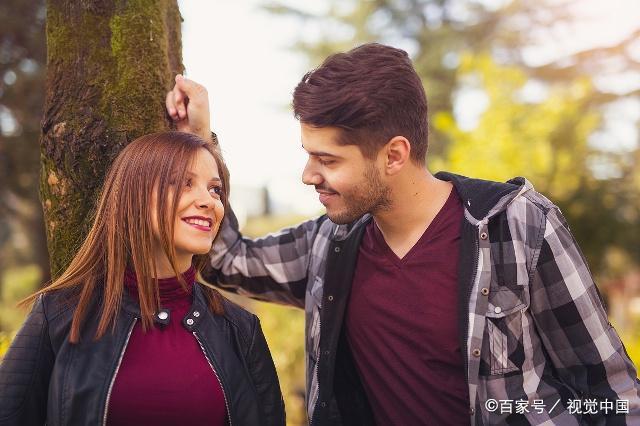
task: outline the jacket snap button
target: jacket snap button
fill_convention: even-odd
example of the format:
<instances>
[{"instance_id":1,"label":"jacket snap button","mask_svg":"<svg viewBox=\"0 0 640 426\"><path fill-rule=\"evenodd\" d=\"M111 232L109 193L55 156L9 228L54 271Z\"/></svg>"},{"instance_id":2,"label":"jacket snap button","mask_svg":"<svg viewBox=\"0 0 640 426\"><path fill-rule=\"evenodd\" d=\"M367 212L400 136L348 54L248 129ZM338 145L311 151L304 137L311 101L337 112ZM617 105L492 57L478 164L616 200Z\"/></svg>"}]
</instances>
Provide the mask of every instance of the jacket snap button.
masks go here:
<instances>
[{"instance_id":1,"label":"jacket snap button","mask_svg":"<svg viewBox=\"0 0 640 426\"><path fill-rule=\"evenodd\" d=\"M480 237L482 240L486 240L488 236L488 235L486 232L482 232L480 235Z\"/></svg>"},{"instance_id":2,"label":"jacket snap button","mask_svg":"<svg viewBox=\"0 0 640 426\"><path fill-rule=\"evenodd\" d=\"M328 301L333 301L334 299L335 298L331 295L330 295L327 297Z\"/></svg>"},{"instance_id":3,"label":"jacket snap button","mask_svg":"<svg viewBox=\"0 0 640 426\"><path fill-rule=\"evenodd\" d=\"M336 253L340 252L340 247L335 247L334 250Z\"/></svg>"},{"instance_id":4,"label":"jacket snap button","mask_svg":"<svg viewBox=\"0 0 640 426\"><path fill-rule=\"evenodd\" d=\"M197 317L201 316L200 315L199 311L194 311L193 314L193 316L197 318Z\"/></svg>"},{"instance_id":5,"label":"jacket snap button","mask_svg":"<svg viewBox=\"0 0 640 426\"><path fill-rule=\"evenodd\" d=\"M321 402L321 407L324 408L327 406L326 402L322 401L324 402Z\"/></svg>"},{"instance_id":6,"label":"jacket snap button","mask_svg":"<svg viewBox=\"0 0 640 426\"><path fill-rule=\"evenodd\" d=\"M331 353L329 352L331 351L327 350L323 353L327 356Z\"/></svg>"},{"instance_id":7,"label":"jacket snap button","mask_svg":"<svg viewBox=\"0 0 640 426\"><path fill-rule=\"evenodd\" d=\"M480 351L480 350L476 348L472 352L473 356L478 357L479 357L481 352Z\"/></svg>"},{"instance_id":8,"label":"jacket snap button","mask_svg":"<svg viewBox=\"0 0 640 426\"><path fill-rule=\"evenodd\" d=\"M186 320L187 325L191 326L192 325L194 324L194 320L190 318Z\"/></svg>"},{"instance_id":9,"label":"jacket snap button","mask_svg":"<svg viewBox=\"0 0 640 426\"><path fill-rule=\"evenodd\" d=\"M500 314L502 311L501 307L498 306L494 308L494 312L497 314Z\"/></svg>"},{"instance_id":10,"label":"jacket snap button","mask_svg":"<svg viewBox=\"0 0 640 426\"><path fill-rule=\"evenodd\" d=\"M474 415L475 411L473 407L471 407L470 410L470 415Z\"/></svg>"},{"instance_id":11,"label":"jacket snap button","mask_svg":"<svg viewBox=\"0 0 640 426\"><path fill-rule=\"evenodd\" d=\"M487 296L489 293L489 289L485 287L481 289L481 294L485 296Z\"/></svg>"},{"instance_id":12,"label":"jacket snap button","mask_svg":"<svg viewBox=\"0 0 640 426\"><path fill-rule=\"evenodd\" d=\"M166 311L162 311L158 313L157 316L160 320L166 320L168 317L168 313Z\"/></svg>"}]
</instances>

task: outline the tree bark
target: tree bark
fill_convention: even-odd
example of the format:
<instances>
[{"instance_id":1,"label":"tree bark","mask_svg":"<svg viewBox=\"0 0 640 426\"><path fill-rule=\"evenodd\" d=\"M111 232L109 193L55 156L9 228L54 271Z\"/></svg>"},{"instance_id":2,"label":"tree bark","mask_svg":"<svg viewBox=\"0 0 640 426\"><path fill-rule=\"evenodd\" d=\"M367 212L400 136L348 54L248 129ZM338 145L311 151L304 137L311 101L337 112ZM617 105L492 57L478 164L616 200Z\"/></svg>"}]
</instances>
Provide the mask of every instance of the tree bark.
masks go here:
<instances>
[{"instance_id":1,"label":"tree bark","mask_svg":"<svg viewBox=\"0 0 640 426\"><path fill-rule=\"evenodd\" d=\"M171 88L174 74L184 72L181 57L181 19L176 0L47 0L47 68L45 104L41 140L41 197L43 204L52 276L59 277L73 257L91 225L93 209L107 169L115 157L131 141L142 134L170 129L170 122L164 108L165 92Z\"/></svg>"}]
</instances>

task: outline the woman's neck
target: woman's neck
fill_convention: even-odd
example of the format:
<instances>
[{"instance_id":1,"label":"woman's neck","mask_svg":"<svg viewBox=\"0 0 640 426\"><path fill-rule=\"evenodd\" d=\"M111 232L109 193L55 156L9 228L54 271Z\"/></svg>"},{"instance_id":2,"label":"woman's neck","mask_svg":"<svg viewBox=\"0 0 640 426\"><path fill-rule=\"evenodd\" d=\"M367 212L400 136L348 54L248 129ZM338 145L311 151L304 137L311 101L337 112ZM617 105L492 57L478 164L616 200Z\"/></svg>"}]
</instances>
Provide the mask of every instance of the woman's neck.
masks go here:
<instances>
[{"instance_id":1,"label":"woman's neck","mask_svg":"<svg viewBox=\"0 0 640 426\"><path fill-rule=\"evenodd\" d=\"M166 256L159 257L161 258L156 257L156 274L155 278L162 279L174 277L176 276L176 271L172 268L170 263ZM181 274L188 270L192 266L192 261L193 255L188 256L178 257L176 260L176 264L177 272Z\"/></svg>"}]
</instances>

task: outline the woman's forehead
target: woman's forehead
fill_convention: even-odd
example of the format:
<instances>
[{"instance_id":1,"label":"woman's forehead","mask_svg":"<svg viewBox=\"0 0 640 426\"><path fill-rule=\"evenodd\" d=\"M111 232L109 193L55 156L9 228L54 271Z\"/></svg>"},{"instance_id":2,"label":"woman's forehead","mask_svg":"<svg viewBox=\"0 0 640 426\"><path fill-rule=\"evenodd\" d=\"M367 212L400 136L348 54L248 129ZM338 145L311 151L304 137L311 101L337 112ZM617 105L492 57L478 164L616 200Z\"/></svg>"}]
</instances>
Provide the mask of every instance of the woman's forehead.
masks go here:
<instances>
[{"instance_id":1,"label":"woman's forehead","mask_svg":"<svg viewBox=\"0 0 640 426\"><path fill-rule=\"evenodd\" d=\"M217 163L213 155L206 149L202 148L197 151L187 169L188 174L204 178L210 180L219 180L220 178Z\"/></svg>"}]
</instances>

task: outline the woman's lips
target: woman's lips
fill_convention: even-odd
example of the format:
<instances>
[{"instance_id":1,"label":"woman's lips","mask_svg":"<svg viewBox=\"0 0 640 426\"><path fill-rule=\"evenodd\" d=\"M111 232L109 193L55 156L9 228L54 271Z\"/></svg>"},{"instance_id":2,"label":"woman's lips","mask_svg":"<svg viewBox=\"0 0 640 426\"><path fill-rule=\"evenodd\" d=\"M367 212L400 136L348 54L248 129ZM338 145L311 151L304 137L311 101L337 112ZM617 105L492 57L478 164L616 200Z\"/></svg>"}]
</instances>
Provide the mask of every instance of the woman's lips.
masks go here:
<instances>
[{"instance_id":1,"label":"woman's lips","mask_svg":"<svg viewBox=\"0 0 640 426\"><path fill-rule=\"evenodd\" d=\"M204 226L191 223L190 223L183 219L183 223L184 222L188 225L197 229L205 232L209 232L211 231L211 227Z\"/></svg>"}]
</instances>

